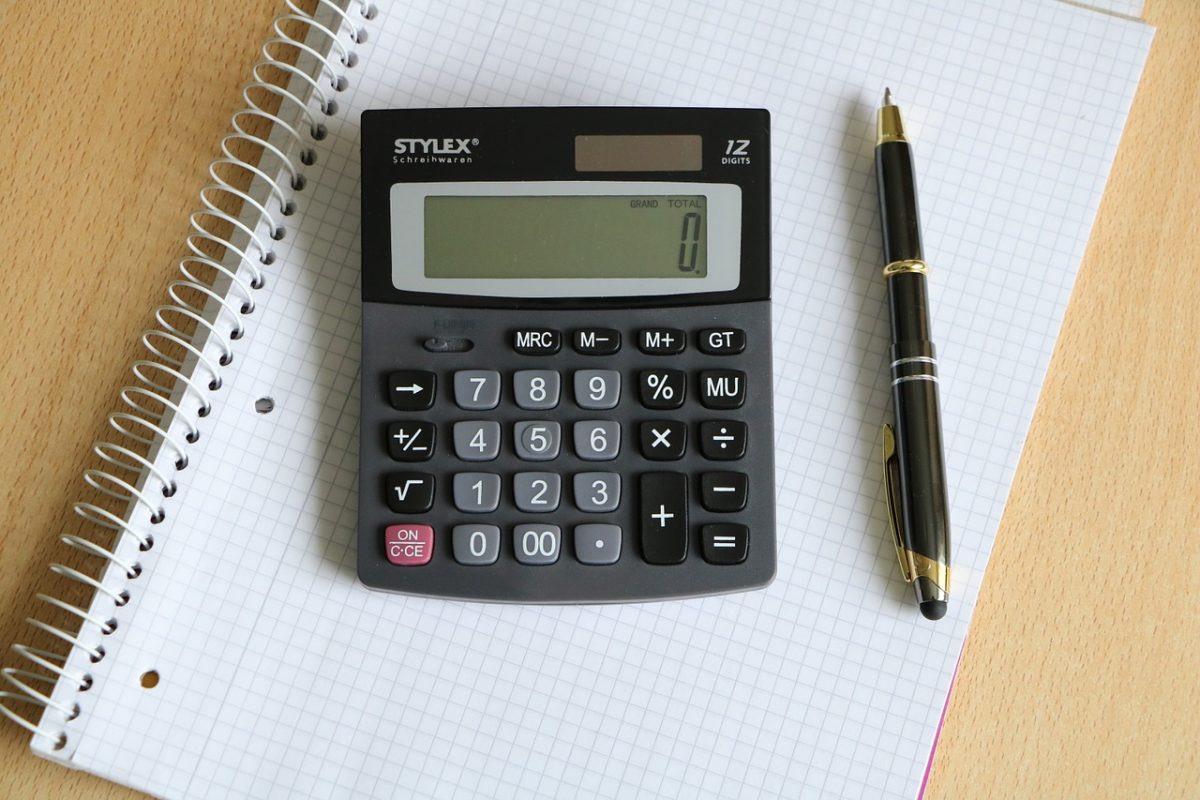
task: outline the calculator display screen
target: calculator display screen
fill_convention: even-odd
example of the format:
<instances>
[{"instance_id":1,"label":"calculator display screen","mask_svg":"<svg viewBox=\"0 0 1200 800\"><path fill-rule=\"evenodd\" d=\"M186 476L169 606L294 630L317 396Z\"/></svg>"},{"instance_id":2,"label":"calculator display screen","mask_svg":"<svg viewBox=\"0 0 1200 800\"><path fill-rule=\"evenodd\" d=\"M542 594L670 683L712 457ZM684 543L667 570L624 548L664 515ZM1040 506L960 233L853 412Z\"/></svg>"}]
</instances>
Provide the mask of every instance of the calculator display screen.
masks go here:
<instances>
[{"instance_id":1,"label":"calculator display screen","mask_svg":"<svg viewBox=\"0 0 1200 800\"><path fill-rule=\"evenodd\" d=\"M424 198L424 273L427 278L568 279L702 278L707 275L707 203L704 195L597 195L488 196L444 195Z\"/></svg>"},{"instance_id":2,"label":"calculator display screen","mask_svg":"<svg viewBox=\"0 0 1200 800\"><path fill-rule=\"evenodd\" d=\"M574 297L667 296L736 290L741 277L742 191L738 185L700 182L588 180L538 181L507 181L401 182L390 186L391 283L398 290L484 297Z\"/></svg>"}]
</instances>

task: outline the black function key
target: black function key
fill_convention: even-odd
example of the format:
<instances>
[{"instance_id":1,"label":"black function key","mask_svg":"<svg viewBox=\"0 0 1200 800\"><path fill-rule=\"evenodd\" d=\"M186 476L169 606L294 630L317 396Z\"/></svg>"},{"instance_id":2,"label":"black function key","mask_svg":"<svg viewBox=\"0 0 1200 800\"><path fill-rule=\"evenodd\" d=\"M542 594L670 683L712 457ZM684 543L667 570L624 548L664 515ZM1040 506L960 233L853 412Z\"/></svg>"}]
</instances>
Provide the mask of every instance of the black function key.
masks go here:
<instances>
[{"instance_id":1,"label":"black function key","mask_svg":"<svg viewBox=\"0 0 1200 800\"><path fill-rule=\"evenodd\" d=\"M681 370L665 369L643 370L639 377L639 392L642 405L650 409L673 409L681 407L684 403L686 391L686 374Z\"/></svg>"},{"instance_id":2,"label":"black function key","mask_svg":"<svg viewBox=\"0 0 1200 800\"><path fill-rule=\"evenodd\" d=\"M621 335L619 331L609 328L584 328L573 331L573 346L576 352L586 355L608 355L618 352L621 346Z\"/></svg>"},{"instance_id":3,"label":"black function key","mask_svg":"<svg viewBox=\"0 0 1200 800\"><path fill-rule=\"evenodd\" d=\"M740 354L745 350L746 338L744 331L736 328L714 328L699 331L698 340L699 349L706 354L713 355L727 355Z\"/></svg>"},{"instance_id":4,"label":"black function key","mask_svg":"<svg viewBox=\"0 0 1200 800\"><path fill-rule=\"evenodd\" d=\"M553 355L561 350L561 332L551 329L520 329L513 332L513 348L517 353L527 355Z\"/></svg>"},{"instance_id":5,"label":"black function key","mask_svg":"<svg viewBox=\"0 0 1200 800\"><path fill-rule=\"evenodd\" d=\"M686 335L684 331L672 328L654 328L640 330L638 337L638 345L641 352L652 355L660 355L681 353L686 347Z\"/></svg>"},{"instance_id":6,"label":"black function key","mask_svg":"<svg viewBox=\"0 0 1200 800\"><path fill-rule=\"evenodd\" d=\"M393 460L403 462L416 462L428 460L434 452L436 426L430 422L401 422L389 424L387 428L387 445L389 454Z\"/></svg>"},{"instance_id":7,"label":"black function key","mask_svg":"<svg viewBox=\"0 0 1200 800\"><path fill-rule=\"evenodd\" d=\"M703 506L706 510L714 512L735 512L743 510L747 504L748 486L748 476L742 473L730 472L712 472L701 475L701 497Z\"/></svg>"},{"instance_id":8,"label":"black function key","mask_svg":"<svg viewBox=\"0 0 1200 800\"><path fill-rule=\"evenodd\" d=\"M701 539L703 558L711 564L722 565L738 564L746 560L748 550L748 527L739 524L722 523L701 526Z\"/></svg>"},{"instance_id":9,"label":"black function key","mask_svg":"<svg viewBox=\"0 0 1200 800\"><path fill-rule=\"evenodd\" d=\"M433 403L436 384L436 375L432 372L416 370L399 370L389 373L387 382L389 402L394 409L405 411L430 409Z\"/></svg>"},{"instance_id":10,"label":"black function key","mask_svg":"<svg viewBox=\"0 0 1200 800\"><path fill-rule=\"evenodd\" d=\"M414 514L428 512L433 504L435 477L431 474L419 472L399 472L387 475L385 483L386 502L392 511L399 514Z\"/></svg>"},{"instance_id":11,"label":"black function key","mask_svg":"<svg viewBox=\"0 0 1200 800\"><path fill-rule=\"evenodd\" d=\"M724 410L740 408L744 403L746 395L746 374L739 370L704 370L699 373L701 403L707 408Z\"/></svg>"},{"instance_id":12,"label":"black function key","mask_svg":"<svg viewBox=\"0 0 1200 800\"><path fill-rule=\"evenodd\" d=\"M686 475L679 473L657 472L640 475L640 494L639 517L643 556L645 561L651 564L667 565L681 563L686 558L688 531L687 512L688 504Z\"/></svg>"},{"instance_id":13,"label":"black function key","mask_svg":"<svg viewBox=\"0 0 1200 800\"><path fill-rule=\"evenodd\" d=\"M745 422L732 420L703 421L700 427L700 445L703 456L711 460L734 460L742 458L745 454L747 441L747 426Z\"/></svg>"},{"instance_id":14,"label":"black function key","mask_svg":"<svg viewBox=\"0 0 1200 800\"><path fill-rule=\"evenodd\" d=\"M642 421L639 428L639 444L641 453L646 459L660 461L678 460L684 456L686 445L687 426L685 422L669 420Z\"/></svg>"}]
</instances>

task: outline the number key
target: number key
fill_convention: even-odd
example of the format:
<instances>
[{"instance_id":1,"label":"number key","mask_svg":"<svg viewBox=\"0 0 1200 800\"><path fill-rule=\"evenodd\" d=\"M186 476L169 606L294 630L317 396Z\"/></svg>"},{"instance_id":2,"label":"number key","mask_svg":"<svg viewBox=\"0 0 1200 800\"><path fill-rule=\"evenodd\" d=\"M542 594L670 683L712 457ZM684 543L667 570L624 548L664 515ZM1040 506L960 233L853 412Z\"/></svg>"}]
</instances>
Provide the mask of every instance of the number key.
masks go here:
<instances>
[{"instance_id":1,"label":"number key","mask_svg":"<svg viewBox=\"0 0 1200 800\"><path fill-rule=\"evenodd\" d=\"M613 409L618 403L620 394L621 376L617 370L579 370L574 373L574 392L576 404L581 408L592 410Z\"/></svg>"},{"instance_id":2,"label":"number key","mask_svg":"<svg viewBox=\"0 0 1200 800\"><path fill-rule=\"evenodd\" d=\"M561 547L561 529L556 525L521 524L514 527L513 538L514 550L517 560L521 563L529 565L542 565L553 564L558 560Z\"/></svg>"},{"instance_id":3,"label":"number key","mask_svg":"<svg viewBox=\"0 0 1200 800\"><path fill-rule=\"evenodd\" d=\"M466 421L455 423L453 427L453 439L456 456L463 461L492 461L499 455L501 433L499 423L494 421Z\"/></svg>"},{"instance_id":4,"label":"number key","mask_svg":"<svg viewBox=\"0 0 1200 800\"><path fill-rule=\"evenodd\" d=\"M485 566L495 563L498 559L500 540L500 528L494 525L457 525L452 530L452 548L455 560L461 564L471 566L480 565Z\"/></svg>"},{"instance_id":5,"label":"number key","mask_svg":"<svg viewBox=\"0 0 1200 800\"><path fill-rule=\"evenodd\" d=\"M558 372L551 370L522 370L514 373L514 395L516 404L523 409L538 410L550 409L558 406L560 390L560 377Z\"/></svg>"},{"instance_id":6,"label":"number key","mask_svg":"<svg viewBox=\"0 0 1200 800\"><path fill-rule=\"evenodd\" d=\"M576 474L573 479L573 492L576 506L581 512L600 513L615 511L620 504L621 486L620 474L612 472L586 472Z\"/></svg>"},{"instance_id":7,"label":"number key","mask_svg":"<svg viewBox=\"0 0 1200 800\"><path fill-rule=\"evenodd\" d=\"M460 408L468 410L489 410L495 408L499 402L501 389L500 372L489 370L464 370L454 373L454 387L455 401Z\"/></svg>"},{"instance_id":8,"label":"number key","mask_svg":"<svg viewBox=\"0 0 1200 800\"><path fill-rule=\"evenodd\" d=\"M515 423L514 428L515 451L518 457L524 460L535 461L549 461L558 457L560 446L560 424L554 421L524 421Z\"/></svg>"},{"instance_id":9,"label":"number key","mask_svg":"<svg viewBox=\"0 0 1200 800\"><path fill-rule=\"evenodd\" d=\"M514 475L513 483L514 501L519 510L527 512L547 512L556 510L559 506L561 490L561 477L558 473L542 472L525 472Z\"/></svg>"},{"instance_id":10,"label":"number key","mask_svg":"<svg viewBox=\"0 0 1200 800\"><path fill-rule=\"evenodd\" d=\"M501 480L498 474L471 472L454 474L452 487L454 504L459 511L469 513L489 513L497 509L501 492Z\"/></svg>"},{"instance_id":11,"label":"number key","mask_svg":"<svg viewBox=\"0 0 1200 800\"><path fill-rule=\"evenodd\" d=\"M574 430L574 445L576 455L581 459L589 461L604 461L616 459L620 448L620 423L610 420L589 420L575 423Z\"/></svg>"}]
</instances>

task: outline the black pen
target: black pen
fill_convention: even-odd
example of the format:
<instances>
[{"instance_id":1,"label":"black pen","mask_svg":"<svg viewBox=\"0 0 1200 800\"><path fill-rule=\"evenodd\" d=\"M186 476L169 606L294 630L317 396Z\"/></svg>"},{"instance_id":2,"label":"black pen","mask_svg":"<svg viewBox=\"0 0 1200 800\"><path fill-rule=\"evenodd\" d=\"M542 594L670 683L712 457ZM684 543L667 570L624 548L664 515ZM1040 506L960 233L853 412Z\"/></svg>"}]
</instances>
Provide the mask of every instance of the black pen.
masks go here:
<instances>
[{"instance_id":1,"label":"black pen","mask_svg":"<svg viewBox=\"0 0 1200 800\"><path fill-rule=\"evenodd\" d=\"M882 225L886 283L891 324L890 375L895 427L883 425L883 454L889 522L905 581L913 584L922 614L933 621L943 617L947 609L950 574L948 505L938 395L936 353L931 339L926 279L928 268L923 255L912 153L904 132L900 111L887 88L877 119L876 175Z\"/></svg>"}]
</instances>

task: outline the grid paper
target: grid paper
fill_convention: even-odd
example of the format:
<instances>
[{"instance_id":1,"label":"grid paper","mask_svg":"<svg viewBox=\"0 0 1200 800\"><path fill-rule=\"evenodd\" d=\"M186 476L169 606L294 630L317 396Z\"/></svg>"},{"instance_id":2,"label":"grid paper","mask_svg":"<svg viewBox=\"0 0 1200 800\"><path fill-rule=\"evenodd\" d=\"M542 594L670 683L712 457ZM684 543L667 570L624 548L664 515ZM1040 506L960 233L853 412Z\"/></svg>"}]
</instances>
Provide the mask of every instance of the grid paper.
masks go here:
<instances>
[{"instance_id":1,"label":"grid paper","mask_svg":"<svg viewBox=\"0 0 1200 800\"><path fill-rule=\"evenodd\" d=\"M1138 23L1056 3L808 2L763 1L728 10L694 3L480 3L383 8L319 153L291 226L195 451L125 618L76 726L73 765L167 797L907 797L915 795L1046 366L1144 59L1151 31ZM359 309L358 113L365 108L462 105L621 104L762 106L772 110L779 575L766 590L729 596L636 605L543 607L459 603L369 592L355 578ZM955 587L948 617L935 625L920 618L894 563L879 484L878 433L887 406L886 327L872 166L874 108L885 82L896 91L917 149L940 367L955 553ZM140 688L137 676L153 667L163 678L153 691ZM262 396L275 398L271 415L253 413Z\"/></svg>"}]
</instances>

